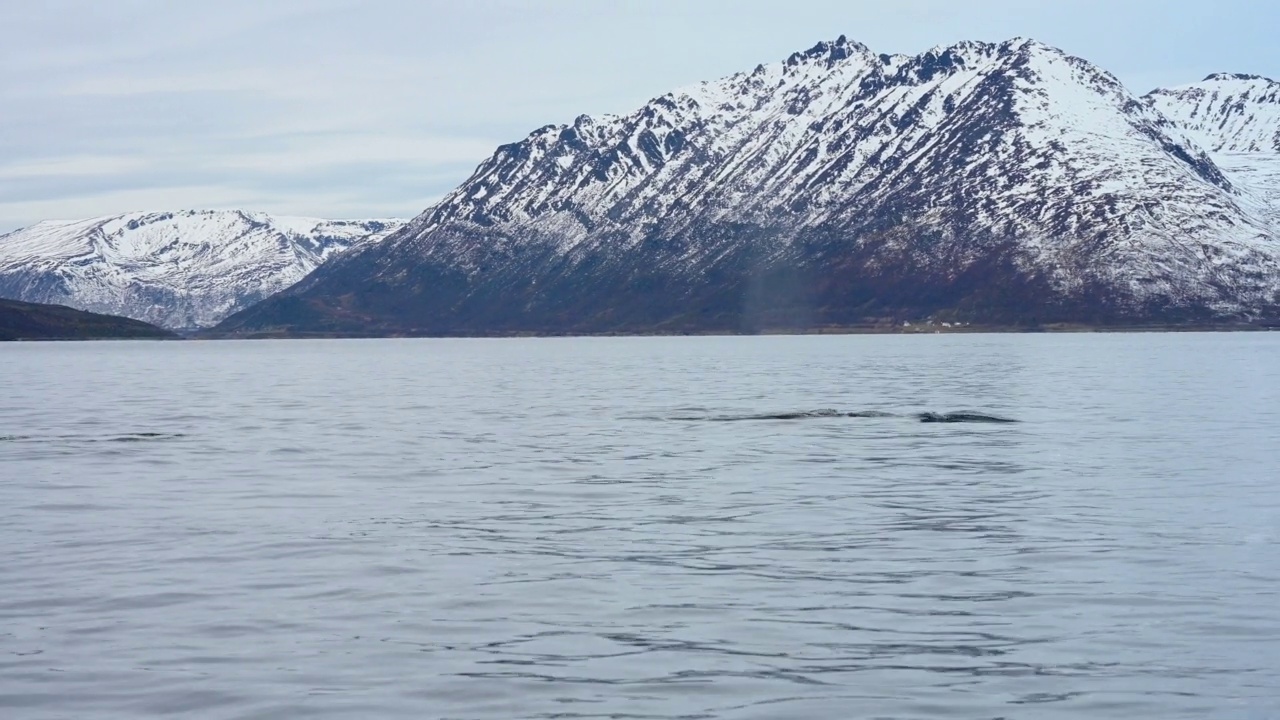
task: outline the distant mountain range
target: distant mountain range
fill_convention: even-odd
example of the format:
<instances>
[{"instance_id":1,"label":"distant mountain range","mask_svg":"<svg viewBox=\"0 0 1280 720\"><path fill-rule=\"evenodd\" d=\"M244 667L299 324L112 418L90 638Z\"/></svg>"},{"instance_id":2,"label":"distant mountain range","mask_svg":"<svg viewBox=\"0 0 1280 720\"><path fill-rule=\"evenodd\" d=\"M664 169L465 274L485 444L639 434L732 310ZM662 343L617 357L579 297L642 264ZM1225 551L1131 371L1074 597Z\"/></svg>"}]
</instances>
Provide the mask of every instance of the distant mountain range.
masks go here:
<instances>
[{"instance_id":1,"label":"distant mountain range","mask_svg":"<svg viewBox=\"0 0 1280 720\"><path fill-rule=\"evenodd\" d=\"M174 330L211 326L228 315L295 283L326 260L356 244L378 240L404 224L397 220L340 221L287 217L236 211L182 211L131 214L69 222L44 222L0 237L0 296L39 303L56 303L148 321Z\"/></svg>"},{"instance_id":2,"label":"distant mountain range","mask_svg":"<svg viewBox=\"0 0 1280 720\"><path fill-rule=\"evenodd\" d=\"M19 301L0 299L0 341L27 340L143 339L177 339L176 334L150 324L128 318L92 313L63 306L29 303Z\"/></svg>"},{"instance_id":3,"label":"distant mountain range","mask_svg":"<svg viewBox=\"0 0 1280 720\"><path fill-rule=\"evenodd\" d=\"M1252 75L1212 75L1199 83L1135 96L1105 70L1036 41L966 42L912 56L879 54L842 37L753 70L663 95L627 115L589 117L538 129L522 141L501 146L457 190L378 242L356 242L292 286L250 307L266 286L239 295L242 308L209 332L214 335L309 335L717 332L896 326L929 318L994 326L1270 323L1280 318L1280 84ZM86 267L118 267L105 254L86 261ZM278 289L304 274L301 263ZM180 295L155 295L160 308ZM10 290L0 269L0 296Z\"/></svg>"}]
</instances>

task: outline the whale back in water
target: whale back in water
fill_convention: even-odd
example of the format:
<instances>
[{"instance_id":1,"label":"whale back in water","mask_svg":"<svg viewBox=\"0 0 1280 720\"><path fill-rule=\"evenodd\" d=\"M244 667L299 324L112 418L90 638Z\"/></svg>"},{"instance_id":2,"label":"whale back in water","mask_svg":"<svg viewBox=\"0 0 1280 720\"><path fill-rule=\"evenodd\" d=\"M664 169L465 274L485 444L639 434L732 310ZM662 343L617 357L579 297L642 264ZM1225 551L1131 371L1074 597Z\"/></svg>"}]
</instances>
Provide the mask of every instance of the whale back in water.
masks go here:
<instances>
[{"instance_id":1,"label":"whale back in water","mask_svg":"<svg viewBox=\"0 0 1280 720\"><path fill-rule=\"evenodd\" d=\"M789 411L732 415L686 416L670 418L676 420L690 420L720 422L727 422L761 420L797 420L815 418L828 418L845 416L841 412L834 409L819 409L808 411Z\"/></svg>"},{"instance_id":2,"label":"whale back in water","mask_svg":"<svg viewBox=\"0 0 1280 720\"><path fill-rule=\"evenodd\" d=\"M1012 423L1017 421L1012 419L972 412L961 412L941 413L925 412L918 415L921 422L932 423Z\"/></svg>"},{"instance_id":3,"label":"whale back in water","mask_svg":"<svg viewBox=\"0 0 1280 720\"><path fill-rule=\"evenodd\" d=\"M820 418L885 418L898 416L891 412L871 410L846 412L828 408L805 411L790 411L729 415L713 415L707 414L685 415L663 418L667 420L725 422L781 420L798 420ZM967 411L945 413L924 412L915 415L921 422L938 423L1013 423L1018 421L997 416Z\"/></svg>"}]
</instances>

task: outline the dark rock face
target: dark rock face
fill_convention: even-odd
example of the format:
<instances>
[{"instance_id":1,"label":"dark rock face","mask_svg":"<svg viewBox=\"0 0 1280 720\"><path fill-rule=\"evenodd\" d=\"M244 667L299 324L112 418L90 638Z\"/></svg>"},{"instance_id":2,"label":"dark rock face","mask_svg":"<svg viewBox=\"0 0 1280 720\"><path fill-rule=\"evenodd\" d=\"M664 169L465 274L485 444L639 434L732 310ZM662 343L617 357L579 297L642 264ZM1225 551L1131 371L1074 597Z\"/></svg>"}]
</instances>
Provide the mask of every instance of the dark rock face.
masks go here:
<instances>
[{"instance_id":1,"label":"dark rock face","mask_svg":"<svg viewBox=\"0 0 1280 720\"><path fill-rule=\"evenodd\" d=\"M1280 306L1280 243L1267 199L1236 183L1168 117L1124 89L1112 76L1082 60L1029 40L960 44L914 57L878 55L842 37L756 70L660 97L628 116L578 119L571 125L543 127L521 142L501 146L467 182L383 243L339 257L291 288L223 321L216 333L453 334L641 332L741 332L896 323L928 317L1001 325L1222 322L1272 317Z\"/></svg>"},{"instance_id":2,"label":"dark rock face","mask_svg":"<svg viewBox=\"0 0 1280 720\"><path fill-rule=\"evenodd\" d=\"M147 323L127 318L91 313L57 305L47 305L0 299L0 340L140 339L177 339L176 334Z\"/></svg>"}]
</instances>

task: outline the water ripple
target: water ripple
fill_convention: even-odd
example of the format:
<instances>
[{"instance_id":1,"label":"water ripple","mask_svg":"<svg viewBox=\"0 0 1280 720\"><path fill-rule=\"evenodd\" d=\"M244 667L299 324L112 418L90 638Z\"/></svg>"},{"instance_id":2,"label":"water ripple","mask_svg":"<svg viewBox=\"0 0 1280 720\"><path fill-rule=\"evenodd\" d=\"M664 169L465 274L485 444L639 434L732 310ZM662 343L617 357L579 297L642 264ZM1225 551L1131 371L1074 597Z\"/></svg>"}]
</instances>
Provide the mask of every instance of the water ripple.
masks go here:
<instances>
[{"instance_id":1,"label":"water ripple","mask_svg":"<svg viewBox=\"0 0 1280 720\"><path fill-rule=\"evenodd\" d=\"M269 717L494 718L1133 718L1264 718L1280 709L1279 487L1280 373L1275 339L1237 335L843 337L103 344L2 347L4 367L20 378L0 407L0 542L0 716L37 720L175 715L232 720Z\"/></svg>"}]
</instances>

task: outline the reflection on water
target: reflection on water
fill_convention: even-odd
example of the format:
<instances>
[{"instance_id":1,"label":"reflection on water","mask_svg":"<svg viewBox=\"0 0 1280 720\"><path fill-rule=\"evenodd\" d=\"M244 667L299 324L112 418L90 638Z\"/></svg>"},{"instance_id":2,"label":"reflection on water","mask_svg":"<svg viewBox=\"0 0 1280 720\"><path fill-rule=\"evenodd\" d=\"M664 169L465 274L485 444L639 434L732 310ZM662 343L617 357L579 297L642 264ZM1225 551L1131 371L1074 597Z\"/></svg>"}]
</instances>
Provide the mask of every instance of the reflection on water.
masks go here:
<instances>
[{"instance_id":1,"label":"reflection on water","mask_svg":"<svg viewBox=\"0 0 1280 720\"><path fill-rule=\"evenodd\" d=\"M8 382L0 408L0 588L0 710L6 718L132 718L179 713L201 718L328 717L568 718L1105 717L1266 718L1280 713L1280 571L1276 436L1280 434L1280 345L1268 335L1109 335L29 344L0 347ZM925 414L954 412L1019 422L920 422Z\"/></svg>"}]
</instances>

